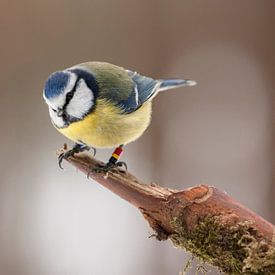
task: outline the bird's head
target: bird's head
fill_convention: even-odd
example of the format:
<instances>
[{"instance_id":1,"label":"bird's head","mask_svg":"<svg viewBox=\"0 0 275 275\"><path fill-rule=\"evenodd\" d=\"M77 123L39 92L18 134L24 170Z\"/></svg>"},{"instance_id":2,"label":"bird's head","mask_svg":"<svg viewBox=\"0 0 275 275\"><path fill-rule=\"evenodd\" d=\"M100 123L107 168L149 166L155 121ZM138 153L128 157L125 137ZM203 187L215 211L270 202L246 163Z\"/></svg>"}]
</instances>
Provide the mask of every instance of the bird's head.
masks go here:
<instances>
[{"instance_id":1,"label":"bird's head","mask_svg":"<svg viewBox=\"0 0 275 275\"><path fill-rule=\"evenodd\" d=\"M98 87L94 76L90 73L82 69L69 69L62 71L58 71L49 76L45 84L43 96L47 104L48 104L50 116L55 126L59 128L63 128L74 122L81 120L93 110L98 91Z\"/></svg>"}]
</instances>

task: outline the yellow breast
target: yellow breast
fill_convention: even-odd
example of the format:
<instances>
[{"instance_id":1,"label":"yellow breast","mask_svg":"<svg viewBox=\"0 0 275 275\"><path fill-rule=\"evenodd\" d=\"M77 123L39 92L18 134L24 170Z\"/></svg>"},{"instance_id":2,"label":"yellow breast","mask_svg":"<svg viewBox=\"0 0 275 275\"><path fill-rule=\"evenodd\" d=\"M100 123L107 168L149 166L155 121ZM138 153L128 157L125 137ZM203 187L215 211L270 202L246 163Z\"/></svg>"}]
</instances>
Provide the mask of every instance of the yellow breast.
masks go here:
<instances>
[{"instance_id":1,"label":"yellow breast","mask_svg":"<svg viewBox=\"0 0 275 275\"><path fill-rule=\"evenodd\" d=\"M122 114L117 108L103 100L98 99L95 111L90 114L80 121L72 123L67 128L58 129L63 135L76 142L81 141L93 147L98 148L115 147L121 144L126 144L135 140L141 136L150 123L151 117L151 102L148 101L142 105L139 109L132 113L128 114Z\"/></svg>"}]
</instances>

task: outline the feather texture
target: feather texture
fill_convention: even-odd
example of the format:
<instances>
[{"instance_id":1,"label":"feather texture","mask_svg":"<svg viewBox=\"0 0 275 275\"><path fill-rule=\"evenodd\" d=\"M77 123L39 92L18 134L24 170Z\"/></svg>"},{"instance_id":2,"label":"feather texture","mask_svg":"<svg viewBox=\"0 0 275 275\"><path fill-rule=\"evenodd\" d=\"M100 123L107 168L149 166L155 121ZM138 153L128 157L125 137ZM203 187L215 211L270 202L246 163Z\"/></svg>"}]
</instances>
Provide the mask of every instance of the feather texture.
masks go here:
<instances>
[{"instance_id":1,"label":"feather texture","mask_svg":"<svg viewBox=\"0 0 275 275\"><path fill-rule=\"evenodd\" d=\"M165 80L156 80L118 66L103 62L88 62L74 66L63 71L63 73L57 73L54 77L50 77L46 86L46 92L44 97L49 107L51 116L55 127L63 134L70 139L76 142L81 142L93 147L99 148L114 147L131 142L139 138L150 124L152 104L151 100L158 94L158 92L182 86L187 86L194 85L195 82L188 80L177 80L173 79ZM73 94L68 97L69 93ZM70 78L66 78L69 74Z\"/></svg>"},{"instance_id":2,"label":"feather texture","mask_svg":"<svg viewBox=\"0 0 275 275\"><path fill-rule=\"evenodd\" d=\"M80 140L86 144L98 148L118 147L121 144L127 144L135 140L141 136L150 123L151 117L151 103L149 100L137 110L129 114L122 114L114 105L107 101L99 98L95 111L90 114L80 121L75 122L64 128L57 128L57 130L70 139L76 142Z\"/></svg>"},{"instance_id":3,"label":"feather texture","mask_svg":"<svg viewBox=\"0 0 275 275\"><path fill-rule=\"evenodd\" d=\"M156 94L160 85L160 82L149 77L146 77L141 75L136 72L135 72L128 70L128 73L132 80L134 81L135 85L138 95L139 106L148 100Z\"/></svg>"},{"instance_id":4,"label":"feather texture","mask_svg":"<svg viewBox=\"0 0 275 275\"><path fill-rule=\"evenodd\" d=\"M115 65L103 62L90 62L77 65L77 68L88 69L90 73L94 75L97 81L100 90L99 97L100 98L110 101L119 106L124 113L131 113L141 107L141 105L151 98L157 92L160 82L151 78L147 77L141 75L136 72L131 71Z\"/></svg>"}]
</instances>

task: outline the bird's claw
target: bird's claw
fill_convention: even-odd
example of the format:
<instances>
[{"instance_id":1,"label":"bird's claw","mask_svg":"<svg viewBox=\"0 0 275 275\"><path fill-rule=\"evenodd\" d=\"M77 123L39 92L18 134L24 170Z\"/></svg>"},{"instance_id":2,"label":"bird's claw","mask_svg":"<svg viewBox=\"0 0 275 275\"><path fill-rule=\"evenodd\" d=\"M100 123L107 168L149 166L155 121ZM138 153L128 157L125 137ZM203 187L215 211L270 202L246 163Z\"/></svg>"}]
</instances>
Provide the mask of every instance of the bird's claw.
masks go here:
<instances>
[{"instance_id":1,"label":"bird's claw","mask_svg":"<svg viewBox=\"0 0 275 275\"><path fill-rule=\"evenodd\" d=\"M93 150L93 155L95 158L97 151L96 152L96 148L92 147L89 147Z\"/></svg>"},{"instance_id":2,"label":"bird's claw","mask_svg":"<svg viewBox=\"0 0 275 275\"><path fill-rule=\"evenodd\" d=\"M58 157L58 164L60 168L60 169L64 169L62 166L63 159L67 159L69 157L74 155L75 151L72 149L66 152L61 153Z\"/></svg>"},{"instance_id":3,"label":"bird's claw","mask_svg":"<svg viewBox=\"0 0 275 275\"><path fill-rule=\"evenodd\" d=\"M124 167L124 172L128 170L128 168L126 162L120 161L116 163L115 166L119 168L120 167Z\"/></svg>"},{"instance_id":4,"label":"bird's claw","mask_svg":"<svg viewBox=\"0 0 275 275\"><path fill-rule=\"evenodd\" d=\"M92 169L91 169L87 175L87 178L89 178L89 175L92 173L104 173L106 176L112 170L117 168L121 171L125 172L126 170L127 172L127 164L124 162L120 161L115 163L109 162L105 164L98 164ZM122 170L118 168L121 168L124 167L124 169Z\"/></svg>"},{"instance_id":5,"label":"bird's claw","mask_svg":"<svg viewBox=\"0 0 275 275\"><path fill-rule=\"evenodd\" d=\"M63 169L62 164L63 159L66 159L71 156L74 156L75 153L79 153L91 149L89 148L93 149L93 154L95 157L96 153L96 149L92 147L89 147L85 145L76 144L73 148L67 151L60 154L58 158L58 163L60 168Z\"/></svg>"}]
</instances>

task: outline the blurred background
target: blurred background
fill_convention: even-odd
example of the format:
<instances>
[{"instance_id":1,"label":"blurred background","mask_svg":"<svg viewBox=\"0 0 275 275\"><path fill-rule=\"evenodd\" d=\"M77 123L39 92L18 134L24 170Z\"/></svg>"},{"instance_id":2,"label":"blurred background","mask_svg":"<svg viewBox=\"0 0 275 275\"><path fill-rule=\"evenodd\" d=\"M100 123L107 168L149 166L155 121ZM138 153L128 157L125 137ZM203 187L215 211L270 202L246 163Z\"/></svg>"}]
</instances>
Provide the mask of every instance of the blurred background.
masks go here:
<instances>
[{"instance_id":1,"label":"blurred background","mask_svg":"<svg viewBox=\"0 0 275 275\"><path fill-rule=\"evenodd\" d=\"M190 255L173 248L169 241L161 242L147 238L152 232L140 213L129 204L94 182L88 181L84 175L64 162L65 170L59 170L55 151L68 141L52 127L42 96L44 81L51 72L82 62L96 60L110 62L156 78L183 77L195 79L199 83L196 87L184 88L161 94L154 101L152 125L139 140L127 146L123 159L128 163L129 170L146 182L157 182L163 186L181 189L202 183L213 185L223 190L271 222L275 222L275 189L272 175L274 171L274 79L275 68L274 51L275 2L266 0L223 1L215 0L148 1L60 0L0 1L0 58L1 62L0 101L1 136L0 151L1 155L0 164L1 173L0 190L0 275L99 275L103 274L122 275L164 275L179 274ZM107 160L111 150L99 150L97 157L103 160Z\"/></svg>"}]
</instances>

